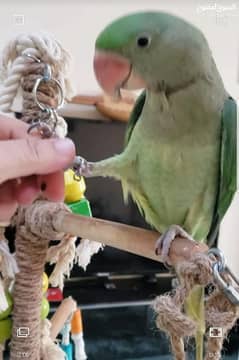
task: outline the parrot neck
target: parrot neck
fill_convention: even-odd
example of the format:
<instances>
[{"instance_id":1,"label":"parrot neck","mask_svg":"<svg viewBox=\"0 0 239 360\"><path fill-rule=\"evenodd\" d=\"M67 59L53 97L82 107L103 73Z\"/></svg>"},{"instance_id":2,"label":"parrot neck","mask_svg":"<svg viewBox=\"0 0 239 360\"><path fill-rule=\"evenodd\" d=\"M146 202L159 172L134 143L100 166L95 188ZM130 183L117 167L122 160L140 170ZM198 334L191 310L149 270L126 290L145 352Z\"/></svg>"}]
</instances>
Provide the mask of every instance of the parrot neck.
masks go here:
<instances>
[{"instance_id":1,"label":"parrot neck","mask_svg":"<svg viewBox=\"0 0 239 360\"><path fill-rule=\"evenodd\" d=\"M227 94L223 86L214 82L205 81L205 79L200 79L195 82L189 84L184 88L167 95L164 91L158 92L147 91L145 105L142 114L142 122L145 130L152 136L165 138L179 137L191 133L198 133L199 137L206 128L213 131L220 125L220 114Z\"/></svg>"}]
</instances>

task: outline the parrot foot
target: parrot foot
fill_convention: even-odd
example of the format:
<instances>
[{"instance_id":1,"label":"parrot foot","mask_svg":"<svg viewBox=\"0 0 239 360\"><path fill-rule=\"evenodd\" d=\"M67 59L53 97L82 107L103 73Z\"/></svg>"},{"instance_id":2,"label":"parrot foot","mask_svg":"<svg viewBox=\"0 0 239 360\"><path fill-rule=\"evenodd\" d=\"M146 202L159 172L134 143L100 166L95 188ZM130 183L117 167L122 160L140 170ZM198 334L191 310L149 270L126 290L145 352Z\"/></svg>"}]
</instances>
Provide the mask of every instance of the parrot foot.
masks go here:
<instances>
[{"instance_id":1,"label":"parrot foot","mask_svg":"<svg viewBox=\"0 0 239 360\"><path fill-rule=\"evenodd\" d=\"M92 174L92 166L93 164L82 157L78 156L76 156L72 165L71 166L72 169L75 173L75 175L81 177L79 176L90 177Z\"/></svg>"},{"instance_id":2,"label":"parrot foot","mask_svg":"<svg viewBox=\"0 0 239 360\"><path fill-rule=\"evenodd\" d=\"M190 240L193 240L191 236L181 227L178 225L171 225L159 238L156 243L156 246L155 251L158 256L160 254L163 261L166 265L170 265L169 254L171 244L176 237L179 236L183 237Z\"/></svg>"}]
</instances>

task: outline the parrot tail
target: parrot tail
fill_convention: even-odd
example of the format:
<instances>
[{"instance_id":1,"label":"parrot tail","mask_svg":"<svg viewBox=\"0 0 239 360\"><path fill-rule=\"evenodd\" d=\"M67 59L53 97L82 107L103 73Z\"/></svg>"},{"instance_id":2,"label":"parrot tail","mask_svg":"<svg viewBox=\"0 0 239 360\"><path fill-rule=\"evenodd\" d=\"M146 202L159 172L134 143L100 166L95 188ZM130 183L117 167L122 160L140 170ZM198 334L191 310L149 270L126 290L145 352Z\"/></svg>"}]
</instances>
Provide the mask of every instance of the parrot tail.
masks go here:
<instances>
[{"instance_id":1,"label":"parrot tail","mask_svg":"<svg viewBox=\"0 0 239 360\"><path fill-rule=\"evenodd\" d=\"M187 299L185 304L185 308L187 315L191 317L197 324L197 330L195 339L196 343L196 360L203 360L203 356L205 327L205 323L204 302L204 296L205 292L204 287L197 285L192 289Z\"/></svg>"}]
</instances>

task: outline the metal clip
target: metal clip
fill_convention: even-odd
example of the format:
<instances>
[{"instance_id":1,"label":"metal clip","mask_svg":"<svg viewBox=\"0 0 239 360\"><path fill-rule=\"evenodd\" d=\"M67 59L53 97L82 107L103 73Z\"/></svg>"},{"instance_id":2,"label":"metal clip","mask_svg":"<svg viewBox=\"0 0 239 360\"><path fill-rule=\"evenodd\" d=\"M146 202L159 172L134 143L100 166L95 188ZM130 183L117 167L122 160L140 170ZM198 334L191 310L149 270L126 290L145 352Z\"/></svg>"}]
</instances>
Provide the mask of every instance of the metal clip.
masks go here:
<instances>
[{"instance_id":1,"label":"metal clip","mask_svg":"<svg viewBox=\"0 0 239 360\"><path fill-rule=\"evenodd\" d=\"M74 172L74 173L73 177L74 181L80 182L82 178L82 177L79 172L79 170L78 157L76 156L72 165L71 168Z\"/></svg>"},{"instance_id":2,"label":"metal clip","mask_svg":"<svg viewBox=\"0 0 239 360\"><path fill-rule=\"evenodd\" d=\"M214 263L212 268L214 280L220 290L224 293L231 303L238 306L239 304L239 281L226 264L224 256L222 252L218 249L210 249L208 253L210 255L214 255L218 260ZM234 282L238 288L238 289L232 285L229 281L225 280L225 276L229 276Z\"/></svg>"},{"instance_id":3,"label":"metal clip","mask_svg":"<svg viewBox=\"0 0 239 360\"><path fill-rule=\"evenodd\" d=\"M49 64L45 64L44 67L43 74L43 78L42 80L46 81L46 82L51 80L52 76L52 73L51 68Z\"/></svg>"},{"instance_id":4,"label":"metal clip","mask_svg":"<svg viewBox=\"0 0 239 360\"><path fill-rule=\"evenodd\" d=\"M224 271L226 264L225 258L224 255L220 249L216 248L211 248L208 252L209 257L210 255L214 255L212 256L216 257L218 266L219 266L219 271Z\"/></svg>"},{"instance_id":5,"label":"metal clip","mask_svg":"<svg viewBox=\"0 0 239 360\"><path fill-rule=\"evenodd\" d=\"M70 167L74 172L74 180L77 181L81 181L82 176L91 177L92 175L92 171L94 167L94 163L90 162L87 161L87 160L80 156L75 156L73 163L70 166Z\"/></svg>"},{"instance_id":6,"label":"metal clip","mask_svg":"<svg viewBox=\"0 0 239 360\"><path fill-rule=\"evenodd\" d=\"M32 92L33 97L38 107L44 112L48 113L49 117L42 121L41 120L37 121L33 121L28 130L28 134L36 131L42 138L49 138L55 135L55 131L57 124L58 120L56 111L63 106L64 102L64 91L62 86L60 82L52 77L51 65L47 64L44 64L43 75L36 79ZM42 82L50 82L55 86L58 91L58 103L54 106L50 106L43 103L39 100L38 95L39 86L40 86ZM38 63L41 63L41 60L34 55L29 53L23 53L23 56L29 58ZM53 119L53 125L50 125L50 119Z\"/></svg>"},{"instance_id":7,"label":"metal clip","mask_svg":"<svg viewBox=\"0 0 239 360\"><path fill-rule=\"evenodd\" d=\"M53 130L52 129L48 124L41 121L37 121L37 122L32 123L29 127L27 131L29 134L33 134L33 131L36 131L38 135L39 134L41 138L51 138L53 134Z\"/></svg>"},{"instance_id":8,"label":"metal clip","mask_svg":"<svg viewBox=\"0 0 239 360\"><path fill-rule=\"evenodd\" d=\"M53 78L51 78L51 72L49 72L49 67L46 65L47 66L44 71L44 75L36 80L35 84L34 85L32 93L34 98L35 102L42 111L45 111L49 109L49 106L47 106L39 101L37 95L38 89L40 85L43 81L50 81L54 84L55 84L58 89L59 93L58 105L57 103L55 108L51 107L50 109L55 110L57 110L63 106L64 102L64 92L62 87L59 81Z\"/></svg>"}]
</instances>

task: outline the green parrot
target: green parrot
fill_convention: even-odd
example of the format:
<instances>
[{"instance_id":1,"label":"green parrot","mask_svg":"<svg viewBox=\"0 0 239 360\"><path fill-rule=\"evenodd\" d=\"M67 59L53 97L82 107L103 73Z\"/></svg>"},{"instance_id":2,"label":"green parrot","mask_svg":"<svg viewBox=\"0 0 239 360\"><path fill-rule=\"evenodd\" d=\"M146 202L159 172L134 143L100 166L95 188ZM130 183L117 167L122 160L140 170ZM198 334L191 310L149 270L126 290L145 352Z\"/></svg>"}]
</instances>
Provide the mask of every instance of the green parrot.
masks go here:
<instances>
[{"instance_id":1,"label":"green parrot","mask_svg":"<svg viewBox=\"0 0 239 360\"><path fill-rule=\"evenodd\" d=\"M220 223L232 201L236 188L236 128L237 114L236 103L226 91L207 42L202 32L191 24L173 15L161 12L142 12L124 16L114 21L101 32L96 41L96 50L94 60L94 68L97 80L104 91L113 96L120 96L120 89L145 89L138 98L131 115L126 133L125 146L122 153L92 164L79 156L73 167L81 175L86 177L99 176L109 176L121 181L125 200L129 192L148 223L162 234L156 245L156 251L159 247L166 261L172 240L178 235L186 236L200 242L213 243L218 233ZM203 306L204 290L197 285L188 298L187 311L199 323L196 338L196 359L201 360L203 355L203 335L205 331Z\"/></svg>"}]
</instances>

